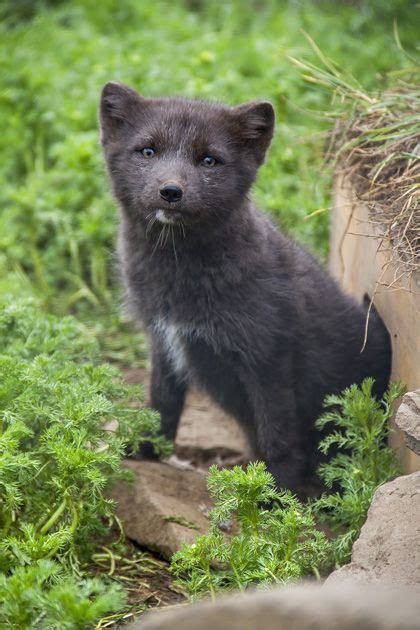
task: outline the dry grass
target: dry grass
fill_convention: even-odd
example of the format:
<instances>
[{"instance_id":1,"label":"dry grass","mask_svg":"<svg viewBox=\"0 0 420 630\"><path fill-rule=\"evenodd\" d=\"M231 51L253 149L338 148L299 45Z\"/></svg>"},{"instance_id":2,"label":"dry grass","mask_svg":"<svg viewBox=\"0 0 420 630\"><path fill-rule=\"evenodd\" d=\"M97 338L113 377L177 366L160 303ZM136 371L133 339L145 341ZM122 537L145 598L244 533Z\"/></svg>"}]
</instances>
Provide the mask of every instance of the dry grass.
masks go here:
<instances>
[{"instance_id":1,"label":"dry grass","mask_svg":"<svg viewBox=\"0 0 420 630\"><path fill-rule=\"evenodd\" d=\"M353 77L344 77L334 64L325 58L310 39L323 64L322 68L293 59L292 61L302 69L307 80L333 92L333 111L324 114L336 121L333 130L329 136L327 160L348 177L359 198L369 206L372 221L378 226L378 232L383 235L381 248L392 250L392 260L401 275L410 276L420 271L420 66L414 66L391 76L393 87L375 95L365 93L362 88Z\"/></svg>"},{"instance_id":2,"label":"dry grass","mask_svg":"<svg viewBox=\"0 0 420 630\"><path fill-rule=\"evenodd\" d=\"M170 571L169 563L148 551L140 549L127 539L119 554L105 546L92 557L92 563L86 567L90 574L105 576L117 583L123 588L127 598L127 605L123 611L103 617L95 626L95 630L119 628L134 621L147 611L157 608L181 605L186 602L186 595L179 586L174 584L174 579Z\"/></svg>"},{"instance_id":3,"label":"dry grass","mask_svg":"<svg viewBox=\"0 0 420 630\"><path fill-rule=\"evenodd\" d=\"M392 250L393 261L398 268L404 268L406 275L420 270L420 89L406 84L400 84L382 95L380 100L365 108L356 108L350 117L337 122L330 141L329 155L348 176L359 198L368 204L372 221L376 223L384 237L382 245Z\"/></svg>"}]
</instances>

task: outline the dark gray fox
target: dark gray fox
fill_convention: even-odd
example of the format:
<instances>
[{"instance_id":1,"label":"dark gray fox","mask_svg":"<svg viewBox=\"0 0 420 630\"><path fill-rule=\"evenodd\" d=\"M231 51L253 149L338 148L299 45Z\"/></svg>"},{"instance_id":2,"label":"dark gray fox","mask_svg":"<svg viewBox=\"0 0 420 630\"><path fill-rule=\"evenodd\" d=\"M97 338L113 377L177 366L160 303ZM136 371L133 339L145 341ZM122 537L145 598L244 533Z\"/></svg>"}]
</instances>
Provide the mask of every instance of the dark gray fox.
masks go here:
<instances>
[{"instance_id":1,"label":"dark gray fox","mask_svg":"<svg viewBox=\"0 0 420 630\"><path fill-rule=\"evenodd\" d=\"M194 382L243 425L256 457L264 460L279 486L298 490L306 476L313 474L319 437L314 427L326 394L337 393L370 375L376 379L376 394L381 395L387 386L390 370L390 338L378 316L371 318L366 348L361 352L367 310L341 291L337 284L310 254L284 236L267 217L253 206L248 194L273 136L274 110L269 102L251 102L234 107L179 98L145 98L129 87L109 82L103 89L100 107L101 139L114 192L120 206L119 257L129 305L134 316L142 322L150 337L152 358L151 405L160 412L163 435L174 440L188 385Z\"/></svg>"}]
</instances>

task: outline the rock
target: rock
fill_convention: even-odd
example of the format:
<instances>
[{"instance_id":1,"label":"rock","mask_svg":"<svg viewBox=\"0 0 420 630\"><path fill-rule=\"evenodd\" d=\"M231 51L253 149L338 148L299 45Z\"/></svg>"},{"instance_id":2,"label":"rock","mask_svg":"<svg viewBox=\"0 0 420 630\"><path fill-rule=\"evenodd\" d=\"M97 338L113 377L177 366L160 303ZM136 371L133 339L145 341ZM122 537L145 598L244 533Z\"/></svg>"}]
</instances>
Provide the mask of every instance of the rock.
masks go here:
<instances>
[{"instance_id":1,"label":"rock","mask_svg":"<svg viewBox=\"0 0 420 630\"><path fill-rule=\"evenodd\" d=\"M119 483L112 493L113 498L117 501L117 516L122 520L127 537L148 548L160 552L165 559L170 559L173 553L180 549L182 543L192 543L196 536L209 531L209 521L206 515L211 506L210 499L207 492L205 476L190 470L181 470L161 462L127 460L124 465L135 473L134 484Z\"/></svg>"},{"instance_id":2,"label":"rock","mask_svg":"<svg viewBox=\"0 0 420 630\"><path fill-rule=\"evenodd\" d=\"M196 467L206 469L212 463L227 465L239 464L248 462L251 456L245 435L235 419L225 413L202 392L192 389L187 396L183 413L180 422L175 443L175 454L179 460L187 460ZM131 383L142 383L145 393L149 392L150 373L143 369L131 369L124 372L126 382Z\"/></svg>"},{"instance_id":3,"label":"rock","mask_svg":"<svg viewBox=\"0 0 420 630\"><path fill-rule=\"evenodd\" d=\"M325 583L334 583L349 580L368 582L386 581L401 585L420 585L420 471L409 475L400 477L379 487L375 493L366 522L362 528L359 539L354 543L351 563L332 573Z\"/></svg>"},{"instance_id":4,"label":"rock","mask_svg":"<svg viewBox=\"0 0 420 630\"><path fill-rule=\"evenodd\" d=\"M226 597L221 597L214 603L208 601L149 613L139 621L129 626L133 630L137 628L143 630L213 630L217 628L224 630L356 630L418 630L420 615L420 598L408 589L394 589L370 585L338 584L323 586L309 584L290 587L281 587L266 591L258 591Z\"/></svg>"},{"instance_id":5,"label":"rock","mask_svg":"<svg viewBox=\"0 0 420 630\"><path fill-rule=\"evenodd\" d=\"M399 429L403 432L405 441L408 448L418 455L420 455L420 389L416 390L416 391L405 394L395 416L395 423Z\"/></svg>"},{"instance_id":6,"label":"rock","mask_svg":"<svg viewBox=\"0 0 420 630\"><path fill-rule=\"evenodd\" d=\"M225 465L230 465L249 461L250 455L245 436L237 422L225 413L203 393L193 390L188 393L183 414L182 415L175 443L175 452L180 458L189 460L197 467L207 467L211 463L215 462Z\"/></svg>"}]
</instances>

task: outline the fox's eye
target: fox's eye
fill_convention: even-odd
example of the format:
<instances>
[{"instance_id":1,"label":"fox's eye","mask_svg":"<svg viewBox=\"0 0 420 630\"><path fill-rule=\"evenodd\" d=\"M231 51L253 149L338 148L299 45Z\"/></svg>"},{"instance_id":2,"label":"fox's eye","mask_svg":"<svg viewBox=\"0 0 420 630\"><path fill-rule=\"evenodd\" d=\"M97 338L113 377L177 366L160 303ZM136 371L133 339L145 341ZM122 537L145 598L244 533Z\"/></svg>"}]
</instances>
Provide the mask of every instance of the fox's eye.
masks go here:
<instances>
[{"instance_id":1,"label":"fox's eye","mask_svg":"<svg viewBox=\"0 0 420 630\"><path fill-rule=\"evenodd\" d=\"M139 150L139 152L146 158L150 158L154 156L155 155L155 151L153 148L149 147L145 147Z\"/></svg>"},{"instance_id":2,"label":"fox's eye","mask_svg":"<svg viewBox=\"0 0 420 630\"><path fill-rule=\"evenodd\" d=\"M212 167L216 165L217 163L217 159L212 156L208 155L204 157L201 162L203 166L210 167Z\"/></svg>"}]
</instances>

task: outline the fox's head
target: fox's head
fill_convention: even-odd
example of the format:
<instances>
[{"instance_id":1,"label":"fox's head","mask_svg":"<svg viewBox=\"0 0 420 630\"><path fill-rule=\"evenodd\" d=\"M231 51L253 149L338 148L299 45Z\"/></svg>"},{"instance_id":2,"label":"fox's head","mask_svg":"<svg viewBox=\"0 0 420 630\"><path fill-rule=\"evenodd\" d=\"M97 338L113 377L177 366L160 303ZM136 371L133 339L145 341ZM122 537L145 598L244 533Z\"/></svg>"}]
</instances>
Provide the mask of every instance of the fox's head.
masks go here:
<instances>
[{"instance_id":1,"label":"fox's head","mask_svg":"<svg viewBox=\"0 0 420 630\"><path fill-rule=\"evenodd\" d=\"M100 107L101 139L115 194L125 210L146 226L156 223L188 225L199 224L204 226L222 222L241 207L259 168L262 163L273 134L274 110L269 102L252 102L233 107L200 101L171 98L145 98L129 87L111 81L103 88Z\"/></svg>"}]
</instances>

